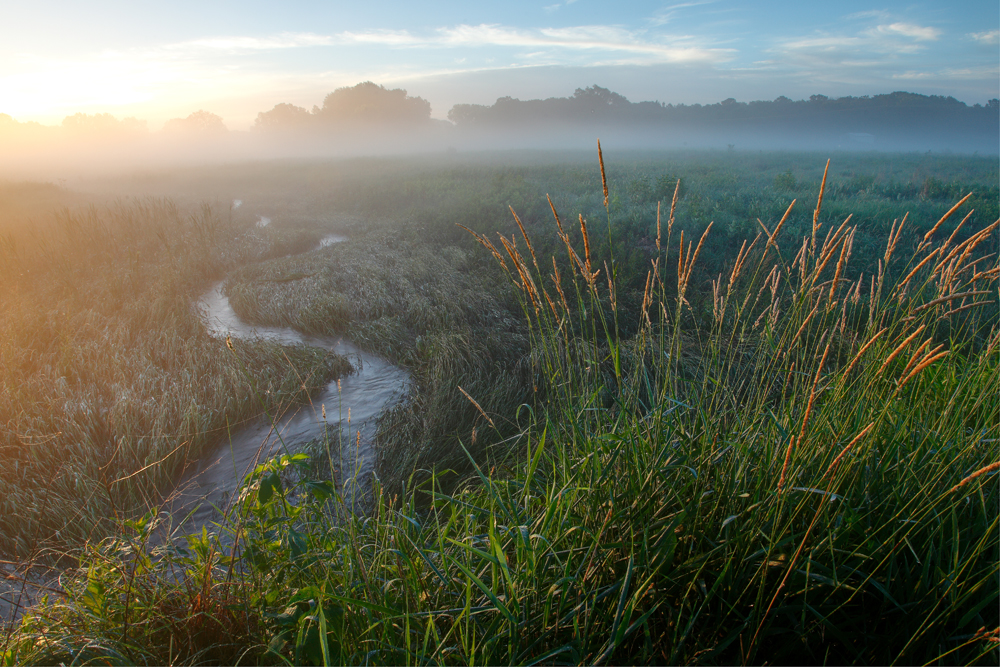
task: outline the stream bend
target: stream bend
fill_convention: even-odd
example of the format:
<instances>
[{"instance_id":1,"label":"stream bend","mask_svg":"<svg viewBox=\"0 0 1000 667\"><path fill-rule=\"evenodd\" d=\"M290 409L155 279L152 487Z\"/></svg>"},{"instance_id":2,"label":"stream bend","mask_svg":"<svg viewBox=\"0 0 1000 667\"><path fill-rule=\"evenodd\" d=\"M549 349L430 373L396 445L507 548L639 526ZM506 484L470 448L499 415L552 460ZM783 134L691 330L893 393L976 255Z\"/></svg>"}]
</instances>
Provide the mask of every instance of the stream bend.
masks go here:
<instances>
[{"instance_id":1,"label":"stream bend","mask_svg":"<svg viewBox=\"0 0 1000 667\"><path fill-rule=\"evenodd\" d=\"M323 438L328 432L333 440L340 425L341 441L339 468L352 478L367 479L374 469L373 441L379 415L399 402L405 394L410 376L407 371L377 356L361 350L343 337L310 336L286 327L251 326L240 319L223 293L221 280L203 294L196 304L209 334L220 338L263 339L286 345L307 345L324 349L348 357L357 372L341 378L330 382L319 395L312 397L310 404L295 407L275 420L274 429L268 416L262 416L219 441L188 469L177 485L166 509L173 517L173 527L183 533L200 532L203 527L220 518L219 512L239 488L245 476L254 466L283 451L282 445L293 453L308 442ZM320 248L346 239L332 235L320 240Z\"/></svg>"}]
</instances>

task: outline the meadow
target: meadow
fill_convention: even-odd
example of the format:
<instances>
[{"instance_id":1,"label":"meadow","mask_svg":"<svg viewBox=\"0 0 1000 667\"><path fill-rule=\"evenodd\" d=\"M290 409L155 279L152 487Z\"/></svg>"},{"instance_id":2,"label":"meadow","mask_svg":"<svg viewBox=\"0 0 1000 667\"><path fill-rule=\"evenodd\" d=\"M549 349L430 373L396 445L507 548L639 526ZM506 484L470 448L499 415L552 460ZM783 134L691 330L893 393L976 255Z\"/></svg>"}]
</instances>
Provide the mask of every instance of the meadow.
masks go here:
<instances>
[{"instance_id":1,"label":"meadow","mask_svg":"<svg viewBox=\"0 0 1000 667\"><path fill-rule=\"evenodd\" d=\"M576 154L473 156L236 166L222 174L147 174L125 185L133 189L226 194L252 186L260 211L277 221L261 230L248 219L151 198L59 217L29 243L8 232L5 285L5 390L6 449L4 551L31 559L47 544L80 566L63 581L66 593L34 609L0 644L4 664L37 663L694 663L995 663L998 657L1000 553L996 451L1000 428L996 162L972 156L837 155L827 173L819 155L692 153L625 155L603 162ZM152 548L158 490L226 424L298 399L346 367L306 349L242 342L231 351L205 333L189 303L200 288L224 275L232 307L247 321L346 336L414 372L409 400L381 418L371 504L363 514L346 513L327 469L291 453L261 465L246 481L238 514L218 532L190 537L188 550ZM350 240L307 255L293 255L331 230Z\"/></svg>"}]
</instances>

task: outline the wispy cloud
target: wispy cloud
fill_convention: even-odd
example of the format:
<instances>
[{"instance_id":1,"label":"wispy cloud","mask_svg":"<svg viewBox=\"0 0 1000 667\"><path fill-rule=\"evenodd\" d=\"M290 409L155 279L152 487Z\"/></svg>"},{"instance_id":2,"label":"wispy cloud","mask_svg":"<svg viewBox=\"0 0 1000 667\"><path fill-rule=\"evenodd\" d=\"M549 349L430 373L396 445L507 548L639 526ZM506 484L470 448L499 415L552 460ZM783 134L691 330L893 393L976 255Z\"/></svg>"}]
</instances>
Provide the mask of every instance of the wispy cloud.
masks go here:
<instances>
[{"instance_id":1,"label":"wispy cloud","mask_svg":"<svg viewBox=\"0 0 1000 667\"><path fill-rule=\"evenodd\" d=\"M905 80L938 80L943 81L966 80L980 80L992 78L996 79L1000 74L1000 67L994 66L984 67L948 68L921 70L911 70L892 75L892 79Z\"/></svg>"},{"instance_id":2,"label":"wispy cloud","mask_svg":"<svg viewBox=\"0 0 1000 667\"><path fill-rule=\"evenodd\" d=\"M650 39L642 32L611 26L579 26L564 28L546 28L524 29L494 24L462 25L440 28L427 35L415 35L407 31L386 31L346 32L335 36L336 42L378 44L394 47L429 48L512 47L537 49L544 48L566 52L594 51L629 53L650 57L660 62L719 62L732 57L733 50L708 46L689 36L660 36Z\"/></svg>"},{"instance_id":3,"label":"wispy cloud","mask_svg":"<svg viewBox=\"0 0 1000 667\"><path fill-rule=\"evenodd\" d=\"M564 0L563 2L550 5L542 7L547 14L552 14L557 11L558 11L560 7L567 7L578 1L576 0Z\"/></svg>"},{"instance_id":4,"label":"wispy cloud","mask_svg":"<svg viewBox=\"0 0 1000 667\"><path fill-rule=\"evenodd\" d=\"M855 24L855 30L820 31L808 36L777 40L766 51L776 63L774 69L786 73L790 80L837 86L869 86L878 81L888 82L896 80L931 81L940 82L943 77L938 71L940 64L931 59L932 43L943 35L938 28L909 21L893 20L884 13L876 11L857 14L850 17L862 20L860 25Z\"/></svg>"},{"instance_id":5,"label":"wispy cloud","mask_svg":"<svg viewBox=\"0 0 1000 667\"><path fill-rule=\"evenodd\" d=\"M889 18L889 13L884 10L867 10L850 14L844 17L847 20L863 19L872 18L885 20Z\"/></svg>"},{"instance_id":6,"label":"wispy cloud","mask_svg":"<svg viewBox=\"0 0 1000 667\"><path fill-rule=\"evenodd\" d=\"M716 0L691 0L693 1L679 3L667 6L660 9L655 12L647 19L647 23L652 26L657 27L670 23L679 12L684 9L711 4Z\"/></svg>"},{"instance_id":7,"label":"wispy cloud","mask_svg":"<svg viewBox=\"0 0 1000 667\"><path fill-rule=\"evenodd\" d=\"M311 33L286 33L263 37L239 36L228 36L210 37L176 43L168 45L164 49L175 51L204 50L229 52L266 51L307 47L326 46L333 44L333 37Z\"/></svg>"},{"instance_id":8,"label":"wispy cloud","mask_svg":"<svg viewBox=\"0 0 1000 667\"><path fill-rule=\"evenodd\" d=\"M336 35L336 43L343 44L374 44L398 47L415 46L426 46L426 40L416 36L405 30L388 30L380 29L360 32L343 32Z\"/></svg>"},{"instance_id":9,"label":"wispy cloud","mask_svg":"<svg viewBox=\"0 0 1000 667\"><path fill-rule=\"evenodd\" d=\"M792 68L817 68L821 69L887 66L891 63L898 63L901 59L926 50L925 42L936 41L941 35L940 29L904 22L893 22L874 25L853 34L820 33L812 36L779 41L769 52L779 55L780 59Z\"/></svg>"},{"instance_id":10,"label":"wispy cloud","mask_svg":"<svg viewBox=\"0 0 1000 667\"><path fill-rule=\"evenodd\" d=\"M983 44L992 45L1000 43L1000 30L994 30L988 31L973 33L971 33L967 36L974 40Z\"/></svg>"},{"instance_id":11,"label":"wispy cloud","mask_svg":"<svg viewBox=\"0 0 1000 667\"><path fill-rule=\"evenodd\" d=\"M780 45L779 50L790 51L810 51L831 52L854 48L859 45L861 39L857 37L847 36L817 36L809 38L803 38L787 41Z\"/></svg>"},{"instance_id":12,"label":"wispy cloud","mask_svg":"<svg viewBox=\"0 0 1000 667\"><path fill-rule=\"evenodd\" d=\"M900 35L922 41L936 41L942 32L935 28L916 25L911 23L896 22L891 24L878 25L875 29L876 32L881 34Z\"/></svg>"}]
</instances>

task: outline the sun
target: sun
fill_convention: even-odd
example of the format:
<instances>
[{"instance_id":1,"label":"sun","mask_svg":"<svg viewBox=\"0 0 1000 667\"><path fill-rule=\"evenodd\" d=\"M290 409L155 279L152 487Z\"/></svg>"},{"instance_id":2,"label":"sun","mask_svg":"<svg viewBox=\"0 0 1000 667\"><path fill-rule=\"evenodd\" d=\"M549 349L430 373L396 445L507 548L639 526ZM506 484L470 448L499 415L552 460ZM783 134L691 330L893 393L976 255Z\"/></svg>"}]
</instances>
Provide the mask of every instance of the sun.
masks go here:
<instances>
[{"instance_id":1,"label":"sun","mask_svg":"<svg viewBox=\"0 0 1000 667\"><path fill-rule=\"evenodd\" d=\"M64 116L82 111L104 112L149 102L156 96L156 90L173 78L169 69L161 65L133 60L123 57L106 56L85 61L71 60L36 60L26 67L22 66L17 73L0 74L0 112L8 114L21 122L36 121L44 123L58 123Z\"/></svg>"}]
</instances>

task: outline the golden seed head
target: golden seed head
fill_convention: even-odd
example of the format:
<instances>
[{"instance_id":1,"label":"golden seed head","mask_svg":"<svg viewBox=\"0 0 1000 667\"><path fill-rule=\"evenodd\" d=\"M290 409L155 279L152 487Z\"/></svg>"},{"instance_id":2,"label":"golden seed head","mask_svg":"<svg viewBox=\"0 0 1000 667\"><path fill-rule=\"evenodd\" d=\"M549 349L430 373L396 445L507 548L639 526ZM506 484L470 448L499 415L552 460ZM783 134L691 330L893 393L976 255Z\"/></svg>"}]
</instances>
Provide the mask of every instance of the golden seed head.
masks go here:
<instances>
[{"instance_id":1,"label":"golden seed head","mask_svg":"<svg viewBox=\"0 0 1000 667\"><path fill-rule=\"evenodd\" d=\"M604 207L608 208L609 195L602 152L600 142L598 139L598 147L599 159L602 183L604 199Z\"/></svg>"}]
</instances>

